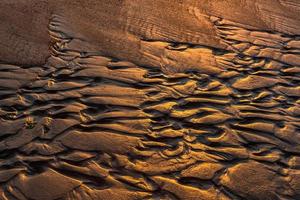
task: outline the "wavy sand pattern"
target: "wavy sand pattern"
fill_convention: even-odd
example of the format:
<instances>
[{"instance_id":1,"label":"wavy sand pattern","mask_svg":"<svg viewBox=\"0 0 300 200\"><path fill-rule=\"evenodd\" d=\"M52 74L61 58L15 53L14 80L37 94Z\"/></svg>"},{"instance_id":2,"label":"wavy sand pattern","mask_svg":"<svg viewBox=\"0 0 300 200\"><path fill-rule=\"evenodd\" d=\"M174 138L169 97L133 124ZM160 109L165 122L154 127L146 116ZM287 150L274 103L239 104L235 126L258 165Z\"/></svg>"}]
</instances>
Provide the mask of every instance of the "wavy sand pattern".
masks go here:
<instances>
[{"instance_id":1,"label":"wavy sand pattern","mask_svg":"<svg viewBox=\"0 0 300 200\"><path fill-rule=\"evenodd\" d=\"M56 0L31 0L25 1L5 0L0 2L0 63L0 200L159 200L277 200L300 200L300 4L299 0L188 0L184 1L158 0L68 1Z\"/></svg>"}]
</instances>

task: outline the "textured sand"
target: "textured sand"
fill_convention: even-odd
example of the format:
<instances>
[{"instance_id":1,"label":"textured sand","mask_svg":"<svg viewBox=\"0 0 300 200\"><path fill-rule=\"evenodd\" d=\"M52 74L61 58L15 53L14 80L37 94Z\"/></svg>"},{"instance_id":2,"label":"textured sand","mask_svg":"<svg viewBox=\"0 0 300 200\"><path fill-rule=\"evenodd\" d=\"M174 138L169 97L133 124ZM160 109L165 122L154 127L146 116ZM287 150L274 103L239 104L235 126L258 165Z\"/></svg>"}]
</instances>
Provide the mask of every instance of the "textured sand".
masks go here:
<instances>
[{"instance_id":1,"label":"textured sand","mask_svg":"<svg viewBox=\"0 0 300 200\"><path fill-rule=\"evenodd\" d=\"M108 0L1 0L0 5L0 200L187 200L298 200L300 196L300 0Z\"/></svg>"}]
</instances>

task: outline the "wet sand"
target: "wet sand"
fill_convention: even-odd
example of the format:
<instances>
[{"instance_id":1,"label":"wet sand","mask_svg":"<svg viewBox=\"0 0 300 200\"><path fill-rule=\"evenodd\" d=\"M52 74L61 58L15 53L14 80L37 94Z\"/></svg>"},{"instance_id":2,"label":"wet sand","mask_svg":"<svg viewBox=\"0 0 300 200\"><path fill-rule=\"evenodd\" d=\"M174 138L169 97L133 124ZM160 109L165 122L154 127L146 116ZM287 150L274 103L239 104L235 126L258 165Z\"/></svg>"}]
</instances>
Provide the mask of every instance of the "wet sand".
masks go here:
<instances>
[{"instance_id":1,"label":"wet sand","mask_svg":"<svg viewBox=\"0 0 300 200\"><path fill-rule=\"evenodd\" d=\"M278 199L293 200L300 198L300 55L300 2L296 0L257 0L209 1L133 0L93 1L31 0L25 1L5 0L0 3L0 199L7 200L83 200L97 199L120 200L160 199L171 200L224 200L237 199L274 200Z\"/></svg>"}]
</instances>

